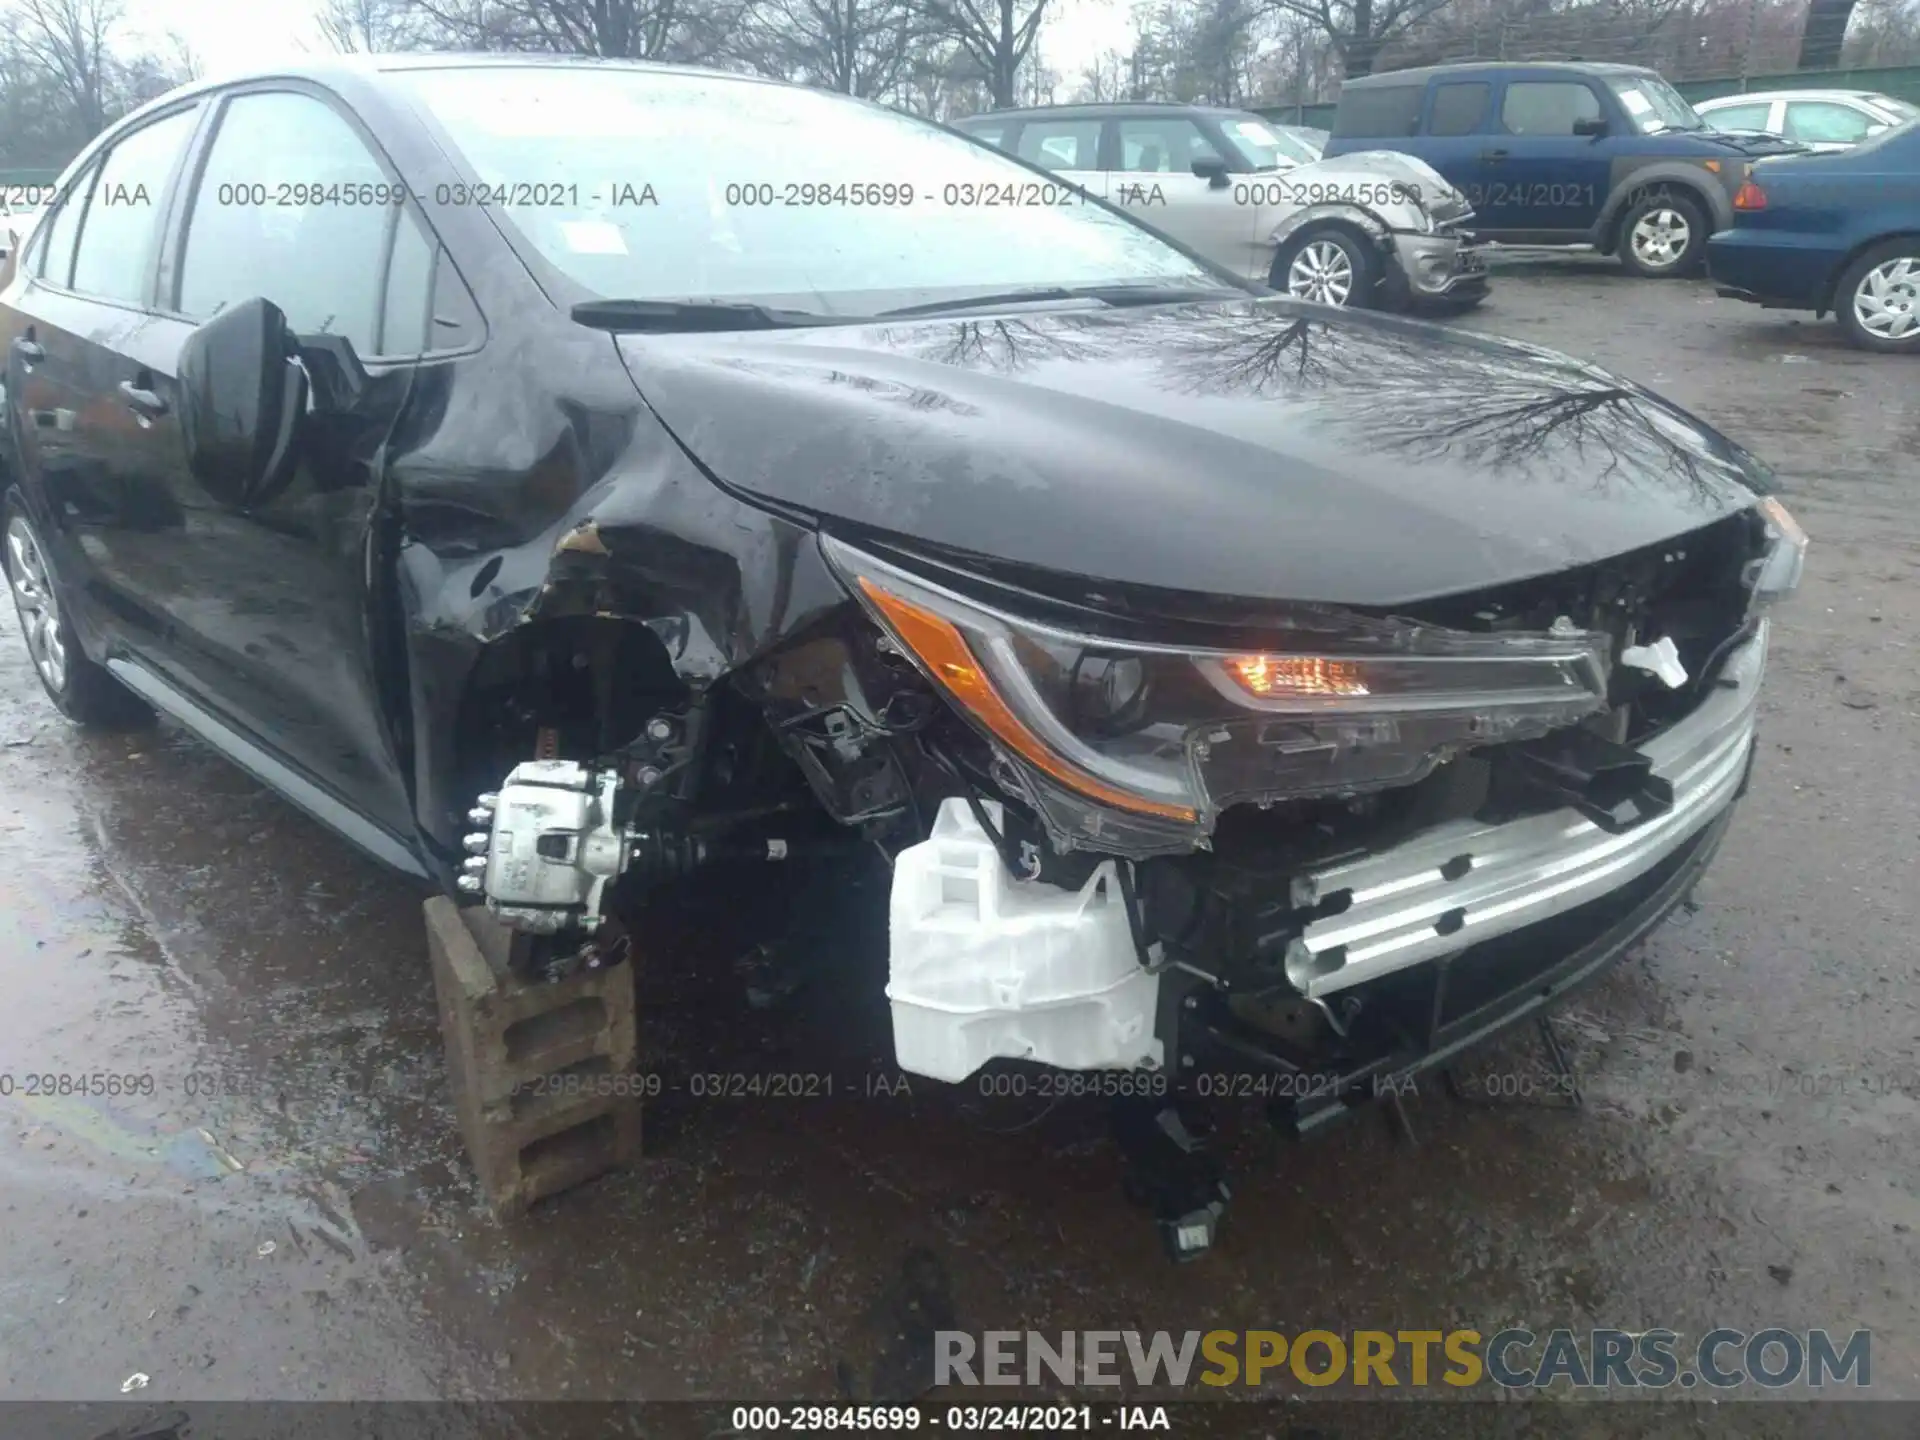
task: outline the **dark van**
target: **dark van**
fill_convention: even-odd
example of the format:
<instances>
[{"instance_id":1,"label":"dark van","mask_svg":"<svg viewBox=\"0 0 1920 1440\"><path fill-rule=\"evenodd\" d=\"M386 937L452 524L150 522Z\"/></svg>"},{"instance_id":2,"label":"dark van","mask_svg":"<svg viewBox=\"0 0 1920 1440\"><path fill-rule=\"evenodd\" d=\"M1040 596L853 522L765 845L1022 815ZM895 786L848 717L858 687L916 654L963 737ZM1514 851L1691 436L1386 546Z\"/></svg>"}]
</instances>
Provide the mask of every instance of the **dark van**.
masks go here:
<instances>
[{"instance_id":1,"label":"dark van","mask_svg":"<svg viewBox=\"0 0 1920 1440\"><path fill-rule=\"evenodd\" d=\"M1729 134L1712 129L1664 79L1649 69L1614 64L1542 62L1446 65L1366 76L1343 85L1326 155L1391 148L1424 160L1466 195L1475 212L1474 229L1482 239L1508 244L1591 246L1602 253L1617 253L1628 271L1654 279L1698 273L1709 233L1732 225L1732 203L1751 160L1801 148L1775 137Z\"/></svg>"}]
</instances>

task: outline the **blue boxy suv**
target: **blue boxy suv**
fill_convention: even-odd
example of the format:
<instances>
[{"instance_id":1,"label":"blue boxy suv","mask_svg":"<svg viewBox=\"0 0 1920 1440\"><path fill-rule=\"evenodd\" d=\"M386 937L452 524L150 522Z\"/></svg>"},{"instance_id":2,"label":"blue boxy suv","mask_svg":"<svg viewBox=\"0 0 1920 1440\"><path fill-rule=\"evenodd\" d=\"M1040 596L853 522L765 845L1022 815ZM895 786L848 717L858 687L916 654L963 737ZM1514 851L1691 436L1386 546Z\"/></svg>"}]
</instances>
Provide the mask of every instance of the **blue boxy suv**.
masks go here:
<instances>
[{"instance_id":1,"label":"blue boxy suv","mask_svg":"<svg viewBox=\"0 0 1920 1440\"><path fill-rule=\"evenodd\" d=\"M1734 227L1712 237L1708 265L1720 294L1775 307L1834 313L1847 339L1864 349L1920 355L1920 118L1872 138L1841 154L1780 158L1755 165L1736 200Z\"/></svg>"},{"instance_id":2,"label":"blue boxy suv","mask_svg":"<svg viewBox=\"0 0 1920 1440\"><path fill-rule=\"evenodd\" d=\"M1649 69L1611 64L1530 62L1450 65L1375 74L1343 85L1326 155L1369 149L1394 149L1420 158L1465 193L1475 210L1474 231L1481 238L1506 244L1591 245L1644 277L1696 274L1703 262L1708 235L1733 223L1732 202L1753 159L1799 151L1793 143L1762 135L1734 135L1712 130L1665 80Z\"/></svg>"}]
</instances>

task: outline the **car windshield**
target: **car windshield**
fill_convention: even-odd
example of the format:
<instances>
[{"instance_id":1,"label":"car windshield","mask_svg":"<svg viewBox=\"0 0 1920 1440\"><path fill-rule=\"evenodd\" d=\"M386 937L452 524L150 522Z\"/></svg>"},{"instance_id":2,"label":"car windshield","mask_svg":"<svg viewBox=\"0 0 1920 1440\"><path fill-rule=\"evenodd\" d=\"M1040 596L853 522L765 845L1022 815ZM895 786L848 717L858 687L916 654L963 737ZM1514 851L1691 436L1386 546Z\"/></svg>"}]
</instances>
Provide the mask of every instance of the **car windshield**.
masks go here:
<instances>
[{"instance_id":1,"label":"car windshield","mask_svg":"<svg viewBox=\"0 0 1920 1440\"><path fill-rule=\"evenodd\" d=\"M1640 134L1655 134L1670 131L1689 131L1708 128L1705 122L1684 98L1665 81L1656 76L1636 75L1611 78L1609 82Z\"/></svg>"},{"instance_id":2,"label":"car windshield","mask_svg":"<svg viewBox=\"0 0 1920 1440\"><path fill-rule=\"evenodd\" d=\"M1244 161L1256 170L1288 168L1296 164L1310 163L1320 158L1311 146L1294 136L1272 127L1257 117L1226 119L1220 126L1229 143Z\"/></svg>"},{"instance_id":3,"label":"car windshield","mask_svg":"<svg viewBox=\"0 0 1920 1440\"><path fill-rule=\"evenodd\" d=\"M1072 186L927 122L823 91L692 72L527 65L397 71L464 158L482 188L472 199L486 205L548 263L592 297L745 302L826 317L850 317L1021 291L1126 286L1225 288L1222 282L1136 222L1088 202Z\"/></svg>"}]
</instances>

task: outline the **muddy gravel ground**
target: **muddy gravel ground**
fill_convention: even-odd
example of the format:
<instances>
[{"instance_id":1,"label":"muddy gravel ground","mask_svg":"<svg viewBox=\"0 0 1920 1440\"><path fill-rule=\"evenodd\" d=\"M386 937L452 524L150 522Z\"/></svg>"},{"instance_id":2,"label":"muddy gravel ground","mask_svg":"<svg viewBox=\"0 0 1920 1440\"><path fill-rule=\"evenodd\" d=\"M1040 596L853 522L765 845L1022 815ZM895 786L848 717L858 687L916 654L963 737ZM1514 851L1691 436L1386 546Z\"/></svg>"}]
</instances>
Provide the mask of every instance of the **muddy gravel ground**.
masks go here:
<instances>
[{"instance_id":1,"label":"muddy gravel ground","mask_svg":"<svg viewBox=\"0 0 1920 1440\"><path fill-rule=\"evenodd\" d=\"M15 1399L136 1398L828 1398L885 1368L908 1256L930 1259L959 1329L1548 1328L1871 1328L1873 1395L1920 1398L1920 1003L1915 986L1920 874L1920 364L1850 352L1832 326L1719 301L1705 284L1634 283L1599 261L1505 263L1492 302L1462 324L1573 351L1663 391L1772 461L1815 544L1803 592L1778 627L1754 786L1695 902L1565 1012L1561 1027L1588 1088L1587 1108L1462 1104L1432 1085L1409 1104L1413 1144L1372 1111L1305 1145L1274 1137L1254 1108L1225 1115L1221 1138L1237 1192L1214 1256L1176 1268L1125 1198L1099 1103L1044 1106L916 1081L893 1087L877 950L882 889L854 893L838 979L771 1011L746 1006L725 942L648 963L639 978L647 1063L668 1074L751 1069L834 1076L831 1099L696 1099L684 1083L650 1110L647 1158L502 1228L487 1217L453 1127L415 887L382 871L172 726L99 737L69 729L38 691L9 607L0 635L0 1071L13 1078L0 1102L0 1393ZM145 1095L27 1095L24 1076L131 1075ZM1521 1039L1480 1068L1544 1077L1538 1048Z\"/></svg>"}]
</instances>

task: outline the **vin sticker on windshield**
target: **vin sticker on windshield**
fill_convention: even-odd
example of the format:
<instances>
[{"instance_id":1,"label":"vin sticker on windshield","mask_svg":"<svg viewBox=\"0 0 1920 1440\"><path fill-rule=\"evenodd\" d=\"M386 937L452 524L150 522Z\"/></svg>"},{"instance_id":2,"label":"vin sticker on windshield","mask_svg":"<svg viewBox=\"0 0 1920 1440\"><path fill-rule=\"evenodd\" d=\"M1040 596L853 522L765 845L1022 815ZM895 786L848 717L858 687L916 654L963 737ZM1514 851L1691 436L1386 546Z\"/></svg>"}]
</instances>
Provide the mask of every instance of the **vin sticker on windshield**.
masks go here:
<instances>
[{"instance_id":1,"label":"vin sticker on windshield","mask_svg":"<svg viewBox=\"0 0 1920 1440\"><path fill-rule=\"evenodd\" d=\"M581 220L562 223L561 230L568 246L576 254L625 255L629 253L622 232L616 224L603 220Z\"/></svg>"}]
</instances>

